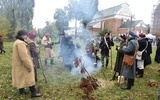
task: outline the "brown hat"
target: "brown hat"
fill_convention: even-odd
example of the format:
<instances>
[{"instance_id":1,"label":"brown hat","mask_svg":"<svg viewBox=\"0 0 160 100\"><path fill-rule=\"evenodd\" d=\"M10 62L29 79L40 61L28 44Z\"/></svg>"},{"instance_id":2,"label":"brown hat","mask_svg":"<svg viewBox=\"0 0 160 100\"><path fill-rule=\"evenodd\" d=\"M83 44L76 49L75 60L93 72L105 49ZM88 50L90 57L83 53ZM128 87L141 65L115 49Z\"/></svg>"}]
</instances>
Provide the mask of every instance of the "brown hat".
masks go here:
<instances>
[{"instance_id":1,"label":"brown hat","mask_svg":"<svg viewBox=\"0 0 160 100\"><path fill-rule=\"evenodd\" d=\"M28 37L31 38L35 38L36 36L36 34L35 33L31 31L31 32L28 33Z\"/></svg>"},{"instance_id":2,"label":"brown hat","mask_svg":"<svg viewBox=\"0 0 160 100\"><path fill-rule=\"evenodd\" d=\"M139 37L145 38L146 37L145 33L141 33L140 32Z\"/></svg>"},{"instance_id":3,"label":"brown hat","mask_svg":"<svg viewBox=\"0 0 160 100\"><path fill-rule=\"evenodd\" d=\"M50 36L50 34L48 33L46 33L45 36Z\"/></svg>"}]
</instances>

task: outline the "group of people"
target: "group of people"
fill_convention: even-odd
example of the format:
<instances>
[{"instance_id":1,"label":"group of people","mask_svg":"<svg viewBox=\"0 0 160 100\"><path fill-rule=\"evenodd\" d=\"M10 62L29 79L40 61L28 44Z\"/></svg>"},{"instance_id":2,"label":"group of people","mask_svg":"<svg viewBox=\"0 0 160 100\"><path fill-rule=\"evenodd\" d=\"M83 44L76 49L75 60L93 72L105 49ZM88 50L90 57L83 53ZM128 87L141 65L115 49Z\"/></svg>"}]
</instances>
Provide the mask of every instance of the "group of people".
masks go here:
<instances>
[{"instance_id":1,"label":"group of people","mask_svg":"<svg viewBox=\"0 0 160 100\"><path fill-rule=\"evenodd\" d=\"M129 35L125 35L125 34L120 35L119 39L120 41L120 45L118 46L116 46L117 54L116 62L114 70L116 73L117 71L120 76L123 75L126 80L127 78L127 85L121 88L124 90L130 90L133 85L134 85L134 81L135 77L140 78L144 76L144 69L147 65L151 64L151 59L150 55L152 52L152 47L151 43L148 38L147 39L145 33L140 33L139 36L135 35L133 32L129 32ZM131 60L133 57L133 63L134 64L130 65L123 60L130 60L130 57L132 57ZM141 58L139 59L138 57L136 58L137 53L138 51L141 52ZM126 55L128 55L127 57L129 58L125 59Z\"/></svg>"},{"instance_id":2,"label":"group of people","mask_svg":"<svg viewBox=\"0 0 160 100\"><path fill-rule=\"evenodd\" d=\"M13 46L12 63L12 86L18 89L19 90L19 94L26 94L30 93L24 88L30 87L29 88L31 92L31 97L39 97L43 94L37 93L35 86L36 80L37 82L36 69L40 67L38 61L38 59L40 51L38 47L34 41L36 34L33 32L28 32L24 30L20 30L19 32L18 30L16 37L16 41L15 41Z\"/></svg>"},{"instance_id":3,"label":"group of people","mask_svg":"<svg viewBox=\"0 0 160 100\"><path fill-rule=\"evenodd\" d=\"M18 89L20 94L25 94L29 93L24 89L28 86L31 92L31 97L39 97L43 94L37 93L35 86L35 84L37 80L37 68L40 68L39 60L38 60L40 55L40 51L39 47L34 40L36 36L37 35L33 32L27 32L24 30L19 30L16 36L16 40L14 43L13 49L12 64L12 85ZM119 36L120 43L121 44L116 46L117 54L117 56L114 71L119 73L117 74L119 75L123 75L126 80L127 78L127 85L121 89L125 90L130 90L133 85L134 85L134 81L135 77L140 78L144 76L144 68L149 64L151 64L151 59L150 55L152 52L152 46L150 41L146 38L144 33L140 33L139 36L135 35L133 32L129 32L129 34L127 35L123 34ZM45 34L41 41L41 45L45 46L44 47L44 61L45 65L48 65L48 60L50 57L50 64L53 65L55 64L54 61L55 54L52 48L54 44L60 44L60 51L59 56L62 57L62 64L70 70L72 70L74 58L81 56L82 51L81 50L80 51L81 47L77 42L75 46L72 39L73 38L69 36L65 36L65 34L64 33L60 34L60 38L58 42L52 42L49 33ZM97 64L97 60L101 60L102 62L102 67L108 67L110 52L111 46L115 46L113 41L110 37L110 33L106 32L104 36L102 37L100 41L88 40L86 40L85 47L85 55L89 57L96 64ZM125 63L124 62L124 58L126 55L130 56L134 56L133 64L130 66ZM135 56L137 51L141 51L142 53L142 58L138 61ZM157 53L160 46L160 45L156 46L158 47L156 52L157 56L160 53ZM158 57L154 59L158 62L159 61ZM100 52L101 56L98 56L98 52Z\"/></svg>"}]
</instances>

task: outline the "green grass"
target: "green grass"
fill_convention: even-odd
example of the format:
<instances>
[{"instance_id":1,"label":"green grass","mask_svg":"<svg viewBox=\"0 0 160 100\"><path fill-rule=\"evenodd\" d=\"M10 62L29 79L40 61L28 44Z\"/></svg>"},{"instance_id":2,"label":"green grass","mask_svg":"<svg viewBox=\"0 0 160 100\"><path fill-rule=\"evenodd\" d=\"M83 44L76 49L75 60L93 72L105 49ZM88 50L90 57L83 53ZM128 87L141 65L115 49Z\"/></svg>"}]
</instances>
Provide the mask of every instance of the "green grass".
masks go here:
<instances>
[{"instance_id":1,"label":"green grass","mask_svg":"<svg viewBox=\"0 0 160 100\"><path fill-rule=\"evenodd\" d=\"M149 80L153 79L154 80L159 83L160 83L160 74L157 69L160 69L160 65L154 62L155 51L156 49L157 48L153 47L153 52L151 56L152 58L152 64L147 66L144 73L144 77L139 79L135 78L135 84L130 91L125 91L120 89L120 87L124 85L118 85L116 80L111 80L113 73L114 66L116 55L115 47L113 47L112 50L112 65L110 61L108 69L102 68L98 73L91 75L98 80L99 88L90 94L90 96L96 100L157 100L158 96L158 88L156 87L150 87L149 84ZM43 96L39 98L35 98L34 100L89 100L86 98L82 98L84 97L84 93L83 92L79 87L81 81L81 77L71 75L71 74L68 69L64 68L61 63L61 59L58 59L58 55L59 47L57 44L54 48L57 55L56 54L55 61L56 65L52 66L44 66L38 69L38 81L36 84L37 91L42 92ZM18 90L12 87L11 84L11 73L12 65L11 67L12 55L12 51L13 43L11 42L5 42L4 44L6 52L5 54L1 54L0 57L0 100L31 100L30 95L20 95L18 94ZM43 68L45 75L47 79L47 83L44 82L44 78L42 74L42 70L41 68ZM43 49L41 47L41 55L42 65L44 65L43 53Z\"/></svg>"}]
</instances>

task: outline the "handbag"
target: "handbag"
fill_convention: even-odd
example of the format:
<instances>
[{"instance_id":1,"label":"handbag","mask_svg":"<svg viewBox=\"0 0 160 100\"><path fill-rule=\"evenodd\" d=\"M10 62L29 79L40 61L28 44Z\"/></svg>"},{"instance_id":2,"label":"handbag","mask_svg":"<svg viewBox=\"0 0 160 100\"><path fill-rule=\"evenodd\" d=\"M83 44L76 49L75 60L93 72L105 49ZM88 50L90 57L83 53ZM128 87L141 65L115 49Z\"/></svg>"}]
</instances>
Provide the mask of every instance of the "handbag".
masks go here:
<instances>
[{"instance_id":1,"label":"handbag","mask_svg":"<svg viewBox=\"0 0 160 100\"><path fill-rule=\"evenodd\" d=\"M148 45L148 42L146 42L146 48L145 46L144 50L140 51L137 51L136 54L136 59L138 60L142 60L142 54L146 49Z\"/></svg>"},{"instance_id":2,"label":"handbag","mask_svg":"<svg viewBox=\"0 0 160 100\"><path fill-rule=\"evenodd\" d=\"M123 61L124 64L130 67L134 64L134 56L129 56L131 55L124 54Z\"/></svg>"},{"instance_id":3,"label":"handbag","mask_svg":"<svg viewBox=\"0 0 160 100\"><path fill-rule=\"evenodd\" d=\"M124 55L123 59L122 64L124 64L129 67L132 67L134 63L134 57L135 59L137 48L138 42L136 40L136 50L135 48L136 51L135 51L133 56L132 56L125 54Z\"/></svg>"}]
</instances>

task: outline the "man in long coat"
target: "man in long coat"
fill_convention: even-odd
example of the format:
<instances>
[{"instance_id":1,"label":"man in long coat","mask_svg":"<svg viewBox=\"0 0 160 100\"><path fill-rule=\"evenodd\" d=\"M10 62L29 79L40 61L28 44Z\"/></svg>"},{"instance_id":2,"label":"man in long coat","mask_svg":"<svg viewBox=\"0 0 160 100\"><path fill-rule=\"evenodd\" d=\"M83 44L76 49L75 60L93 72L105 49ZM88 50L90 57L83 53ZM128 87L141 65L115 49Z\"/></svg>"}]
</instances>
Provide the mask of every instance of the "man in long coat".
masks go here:
<instances>
[{"instance_id":1,"label":"man in long coat","mask_svg":"<svg viewBox=\"0 0 160 100\"><path fill-rule=\"evenodd\" d=\"M127 66L125 63L123 66L123 70L122 74L128 81L126 86L122 87L123 90L130 90L131 88L134 84L134 79L136 76L136 60L134 57L134 64L131 66ZM129 32L128 43L127 45L122 47L123 48L118 48L119 51L123 52L128 55L130 56L134 56L136 52L136 51L138 48L138 43L136 39L137 37L133 32Z\"/></svg>"},{"instance_id":2,"label":"man in long coat","mask_svg":"<svg viewBox=\"0 0 160 100\"><path fill-rule=\"evenodd\" d=\"M27 39L27 32L23 30L19 30L21 31L18 31L16 38L16 42L15 40L13 48L12 63L12 86L18 89L19 89L19 93L21 94L25 94L27 93L24 88L29 87L29 88L31 92L31 97L40 97L41 95L41 94L36 92L35 85L34 68L32 60L29 49L29 45L24 41Z\"/></svg>"}]
</instances>

